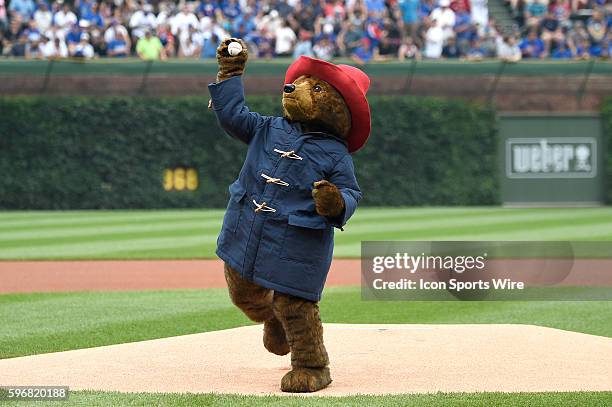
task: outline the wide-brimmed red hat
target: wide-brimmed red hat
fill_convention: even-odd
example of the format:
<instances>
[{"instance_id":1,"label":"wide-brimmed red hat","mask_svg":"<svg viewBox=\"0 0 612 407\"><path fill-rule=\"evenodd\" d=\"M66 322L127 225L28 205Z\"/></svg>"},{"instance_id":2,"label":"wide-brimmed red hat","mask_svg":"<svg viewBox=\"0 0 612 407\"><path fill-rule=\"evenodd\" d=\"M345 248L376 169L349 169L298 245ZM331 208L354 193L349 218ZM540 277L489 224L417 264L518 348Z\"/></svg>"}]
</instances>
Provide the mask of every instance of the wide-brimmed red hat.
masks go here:
<instances>
[{"instance_id":1,"label":"wide-brimmed red hat","mask_svg":"<svg viewBox=\"0 0 612 407\"><path fill-rule=\"evenodd\" d=\"M370 82L369 77L361 70L352 66L342 64L338 65L311 57L301 56L291 64L286 73L285 83L291 83L302 75L310 75L325 81L335 88L341 95L346 103L351 115L351 127L347 139L349 152L352 153L360 149L366 142L370 134L371 126L370 110L366 95Z\"/></svg>"}]
</instances>

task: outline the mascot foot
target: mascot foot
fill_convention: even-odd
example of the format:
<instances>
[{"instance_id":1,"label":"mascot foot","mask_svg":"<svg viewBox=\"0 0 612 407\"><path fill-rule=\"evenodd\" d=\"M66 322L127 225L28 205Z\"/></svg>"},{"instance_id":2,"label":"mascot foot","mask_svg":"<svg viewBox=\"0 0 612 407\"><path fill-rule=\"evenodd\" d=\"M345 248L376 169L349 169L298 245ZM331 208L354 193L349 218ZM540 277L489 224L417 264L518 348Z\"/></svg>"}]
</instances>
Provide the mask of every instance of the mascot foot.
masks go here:
<instances>
[{"instance_id":1,"label":"mascot foot","mask_svg":"<svg viewBox=\"0 0 612 407\"><path fill-rule=\"evenodd\" d=\"M264 347L271 353L282 356L288 354L290 350L286 337L285 332L280 322L277 318L273 318L264 322L264 330L263 339Z\"/></svg>"},{"instance_id":2,"label":"mascot foot","mask_svg":"<svg viewBox=\"0 0 612 407\"><path fill-rule=\"evenodd\" d=\"M281 390L284 392L300 393L307 392L314 392L322 389L328 386L332 381L328 367L320 368L307 368L295 367L282 378L281 385Z\"/></svg>"}]
</instances>

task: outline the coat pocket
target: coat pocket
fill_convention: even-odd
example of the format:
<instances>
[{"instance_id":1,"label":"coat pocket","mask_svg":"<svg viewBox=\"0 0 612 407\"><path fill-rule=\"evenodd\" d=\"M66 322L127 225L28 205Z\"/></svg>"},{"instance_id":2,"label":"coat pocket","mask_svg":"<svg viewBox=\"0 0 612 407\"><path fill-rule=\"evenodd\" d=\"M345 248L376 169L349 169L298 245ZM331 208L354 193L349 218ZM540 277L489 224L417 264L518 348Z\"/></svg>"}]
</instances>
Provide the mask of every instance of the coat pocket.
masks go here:
<instances>
[{"instance_id":1,"label":"coat pocket","mask_svg":"<svg viewBox=\"0 0 612 407\"><path fill-rule=\"evenodd\" d=\"M236 181L230 185L229 190L230 194L230 198L226 212L224 218L224 228L233 233L235 233L237 229L240 220L241 214L242 203L243 199L246 194L246 191L238 181Z\"/></svg>"},{"instance_id":2,"label":"coat pocket","mask_svg":"<svg viewBox=\"0 0 612 407\"><path fill-rule=\"evenodd\" d=\"M328 251L329 227L325 219L319 216L311 216L289 215L288 222L283 241L283 246L281 252L281 258L311 264L318 264L323 257L326 256Z\"/></svg>"}]
</instances>

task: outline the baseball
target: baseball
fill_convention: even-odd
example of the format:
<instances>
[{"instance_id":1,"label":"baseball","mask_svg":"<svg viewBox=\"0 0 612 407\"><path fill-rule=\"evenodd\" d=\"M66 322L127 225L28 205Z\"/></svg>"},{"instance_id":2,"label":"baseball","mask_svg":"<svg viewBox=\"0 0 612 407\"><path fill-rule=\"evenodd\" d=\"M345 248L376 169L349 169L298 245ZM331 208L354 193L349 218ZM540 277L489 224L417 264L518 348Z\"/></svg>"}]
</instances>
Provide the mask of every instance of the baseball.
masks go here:
<instances>
[{"instance_id":1,"label":"baseball","mask_svg":"<svg viewBox=\"0 0 612 407\"><path fill-rule=\"evenodd\" d=\"M236 42L231 42L228 46L227 50L228 50L229 55L234 56L238 55L242 50L242 47L240 43Z\"/></svg>"}]
</instances>

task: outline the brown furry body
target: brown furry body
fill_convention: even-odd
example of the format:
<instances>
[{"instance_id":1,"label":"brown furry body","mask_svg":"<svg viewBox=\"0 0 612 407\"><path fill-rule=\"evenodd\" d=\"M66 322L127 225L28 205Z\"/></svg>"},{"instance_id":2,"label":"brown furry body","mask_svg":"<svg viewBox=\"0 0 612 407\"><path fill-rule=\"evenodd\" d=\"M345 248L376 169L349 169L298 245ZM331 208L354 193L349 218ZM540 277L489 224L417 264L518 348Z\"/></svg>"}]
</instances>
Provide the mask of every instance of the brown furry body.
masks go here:
<instances>
[{"instance_id":1,"label":"brown furry body","mask_svg":"<svg viewBox=\"0 0 612 407\"><path fill-rule=\"evenodd\" d=\"M226 263L225 274L231 300L239 308L253 321L264 323L263 343L265 348L273 354L284 355L291 352L292 370L281 379L281 390L288 392L312 392L327 387L332 380L328 366L329 360L323 341L323 329L317 303L293 296L280 293L260 286L243 278ZM340 94L329 84L312 76L305 75L295 80L291 87L286 87L283 96L283 110L285 118L293 122L299 122L305 131L320 131L333 134L337 137L346 138L350 130L351 120L349 111ZM246 45L240 39L229 39L222 42L217 51L219 66L217 81L221 81L234 76L242 75L248 56ZM325 180L314 182L312 193L317 213L322 216L335 217L343 213L345 205L341 193L333 183ZM230 56L227 51L228 44L236 40L241 43L243 50L238 56Z\"/></svg>"}]
</instances>

